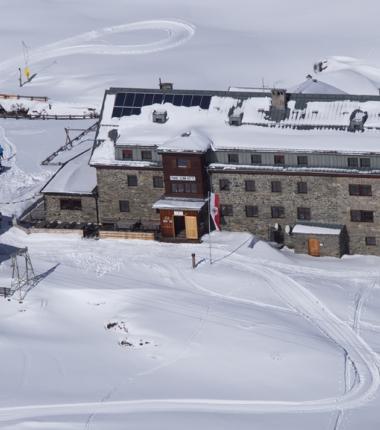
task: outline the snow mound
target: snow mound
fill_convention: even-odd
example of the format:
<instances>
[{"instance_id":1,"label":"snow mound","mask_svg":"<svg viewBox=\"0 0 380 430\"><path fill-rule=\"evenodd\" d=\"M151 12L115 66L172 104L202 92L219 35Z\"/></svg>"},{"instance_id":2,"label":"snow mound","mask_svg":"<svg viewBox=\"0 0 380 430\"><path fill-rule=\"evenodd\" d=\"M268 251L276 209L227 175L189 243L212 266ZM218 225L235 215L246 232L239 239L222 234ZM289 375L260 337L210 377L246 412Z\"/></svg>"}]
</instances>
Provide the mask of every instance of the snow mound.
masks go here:
<instances>
[{"instance_id":1,"label":"snow mound","mask_svg":"<svg viewBox=\"0 0 380 430\"><path fill-rule=\"evenodd\" d=\"M336 87L349 94L370 95L379 95L380 81L380 68L370 65L359 59L348 57L331 57L319 63L321 66L322 70L319 75L326 84Z\"/></svg>"}]
</instances>

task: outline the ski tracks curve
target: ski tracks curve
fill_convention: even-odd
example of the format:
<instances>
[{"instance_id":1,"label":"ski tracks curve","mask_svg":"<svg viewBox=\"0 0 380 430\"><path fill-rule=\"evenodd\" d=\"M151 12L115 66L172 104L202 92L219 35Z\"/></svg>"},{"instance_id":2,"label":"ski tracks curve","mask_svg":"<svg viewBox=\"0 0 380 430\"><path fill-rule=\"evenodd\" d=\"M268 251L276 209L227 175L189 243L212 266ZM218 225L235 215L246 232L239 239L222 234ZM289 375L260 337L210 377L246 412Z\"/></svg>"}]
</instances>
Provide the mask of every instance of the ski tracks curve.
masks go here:
<instances>
[{"instance_id":1,"label":"ski tracks curve","mask_svg":"<svg viewBox=\"0 0 380 430\"><path fill-rule=\"evenodd\" d=\"M91 31L37 48L31 51L30 65L45 60L71 55L85 54L100 55L110 55L114 56L123 55L140 55L159 52L175 48L189 41L195 35L195 26L189 23L176 20L151 20L125 24L108 27L98 30ZM165 37L153 42L142 44L120 45L119 44L91 43L105 37L117 34L144 31L161 31L166 33ZM8 74L16 74L18 66L24 62L22 55L11 58L0 63L0 72L5 75Z\"/></svg>"},{"instance_id":2,"label":"ski tracks curve","mask_svg":"<svg viewBox=\"0 0 380 430\"><path fill-rule=\"evenodd\" d=\"M56 416L68 414L103 413L126 413L169 412L180 411L184 412L245 413L281 413L304 412L328 412L359 407L365 403L373 399L380 385L380 377L378 367L379 363L376 355L365 341L346 323L341 320L326 307L319 299L303 286L289 277L270 268L252 265L248 266L251 273L257 273L266 277L273 291L292 309L316 327L327 337L345 351L353 364L358 376L356 385L349 391L339 396L322 399L303 401L271 401L249 400L195 399L151 399L67 404L35 405L0 408L0 421L5 421L43 416Z\"/></svg>"}]
</instances>

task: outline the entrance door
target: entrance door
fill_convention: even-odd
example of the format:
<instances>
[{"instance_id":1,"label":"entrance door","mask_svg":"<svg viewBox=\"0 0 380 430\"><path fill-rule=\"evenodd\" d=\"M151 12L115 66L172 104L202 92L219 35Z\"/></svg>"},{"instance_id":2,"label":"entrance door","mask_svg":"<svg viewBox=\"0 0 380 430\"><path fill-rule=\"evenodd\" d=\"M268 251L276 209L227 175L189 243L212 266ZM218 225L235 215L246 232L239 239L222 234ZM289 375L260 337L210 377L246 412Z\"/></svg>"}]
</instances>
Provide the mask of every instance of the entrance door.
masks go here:
<instances>
[{"instance_id":1,"label":"entrance door","mask_svg":"<svg viewBox=\"0 0 380 430\"><path fill-rule=\"evenodd\" d=\"M185 223L184 216L174 216L174 221L175 235L176 237L180 236L184 236L183 235L185 228Z\"/></svg>"},{"instance_id":2,"label":"entrance door","mask_svg":"<svg viewBox=\"0 0 380 430\"><path fill-rule=\"evenodd\" d=\"M186 237L186 238L196 240L198 239L198 233L197 216L185 216Z\"/></svg>"},{"instance_id":3,"label":"entrance door","mask_svg":"<svg viewBox=\"0 0 380 430\"><path fill-rule=\"evenodd\" d=\"M319 257L320 255L320 241L317 239L312 238L308 240L308 254L312 256Z\"/></svg>"}]
</instances>

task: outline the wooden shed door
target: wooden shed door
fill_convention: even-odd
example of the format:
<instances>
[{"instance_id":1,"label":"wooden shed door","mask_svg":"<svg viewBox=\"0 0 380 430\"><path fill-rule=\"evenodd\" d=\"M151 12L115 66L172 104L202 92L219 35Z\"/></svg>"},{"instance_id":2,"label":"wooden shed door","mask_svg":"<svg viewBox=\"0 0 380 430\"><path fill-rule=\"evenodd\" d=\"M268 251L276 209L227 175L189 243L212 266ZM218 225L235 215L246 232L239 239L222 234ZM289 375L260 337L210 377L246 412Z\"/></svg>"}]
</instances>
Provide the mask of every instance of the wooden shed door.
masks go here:
<instances>
[{"instance_id":1,"label":"wooden shed door","mask_svg":"<svg viewBox=\"0 0 380 430\"><path fill-rule=\"evenodd\" d=\"M312 238L308 240L308 254L312 256L319 257L320 255L320 242L318 239L314 239Z\"/></svg>"},{"instance_id":2,"label":"wooden shed door","mask_svg":"<svg viewBox=\"0 0 380 430\"><path fill-rule=\"evenodd\" d=\"M195 216L185 216L185 220L186 238L189 239L198 239L198 234L197 217Z\"/></svg>"}]
</instances>

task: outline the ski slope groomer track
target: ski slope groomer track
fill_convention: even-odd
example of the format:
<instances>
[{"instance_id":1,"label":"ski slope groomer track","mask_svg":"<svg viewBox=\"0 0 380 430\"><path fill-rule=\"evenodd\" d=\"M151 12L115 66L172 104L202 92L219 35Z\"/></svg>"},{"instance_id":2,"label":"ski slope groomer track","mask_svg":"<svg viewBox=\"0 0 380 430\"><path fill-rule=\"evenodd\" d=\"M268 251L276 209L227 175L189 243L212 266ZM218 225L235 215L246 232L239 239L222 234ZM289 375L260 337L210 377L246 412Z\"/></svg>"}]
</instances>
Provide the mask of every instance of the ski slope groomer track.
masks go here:
<instances>
[{"instance_id":1,"label":"ski slope groomer track","mask_svg":"<svg viewBox=\"0 0 380 430\"><path fill-rule=\"evenodd\" d=\"M349 325L338 318L314 295L300 284L289 277L270 268L241 262L233 262L252 273L265 277L271 287L289 307L319 329L323 334L346 352L353 364L357 377L357 381L350 391L336 397L306 401L279 401L241 400L228 400L197 398L170 399L153 399L65 404L35 405L0 408L0 422L38 417L83 414L142 413L157 412L232 413L267 413L324 412L356 408L373 399L379 387L380 382L378 366L378 358L369 346ZM192 280L190 283L197 286ZM248 300L243 300L246 305ZM239 301L235 297L234 302Z\"/></svg>"},{"instance_id":2,"label":"ski slope groomer track","mask_svg":"<svg viewBox=\"0 0 380 430\"><path fill-rule=\"evenodd\" d=\"M192 38L195 33L195 26L184 22L172 20L151 20L114 26L88 32L53 43L41 47L31 51L30 64L65 56L81 54L106 55L139 55L163 51L174 48L183 44ZM111 35L146 30L157 30L167 34L160 40L144 44L122 45L103 44L92 43ZM17 56L0 63L0 72L14 74L18 67L24 61L22 56Z\"/></svg>"}]
</instances>

